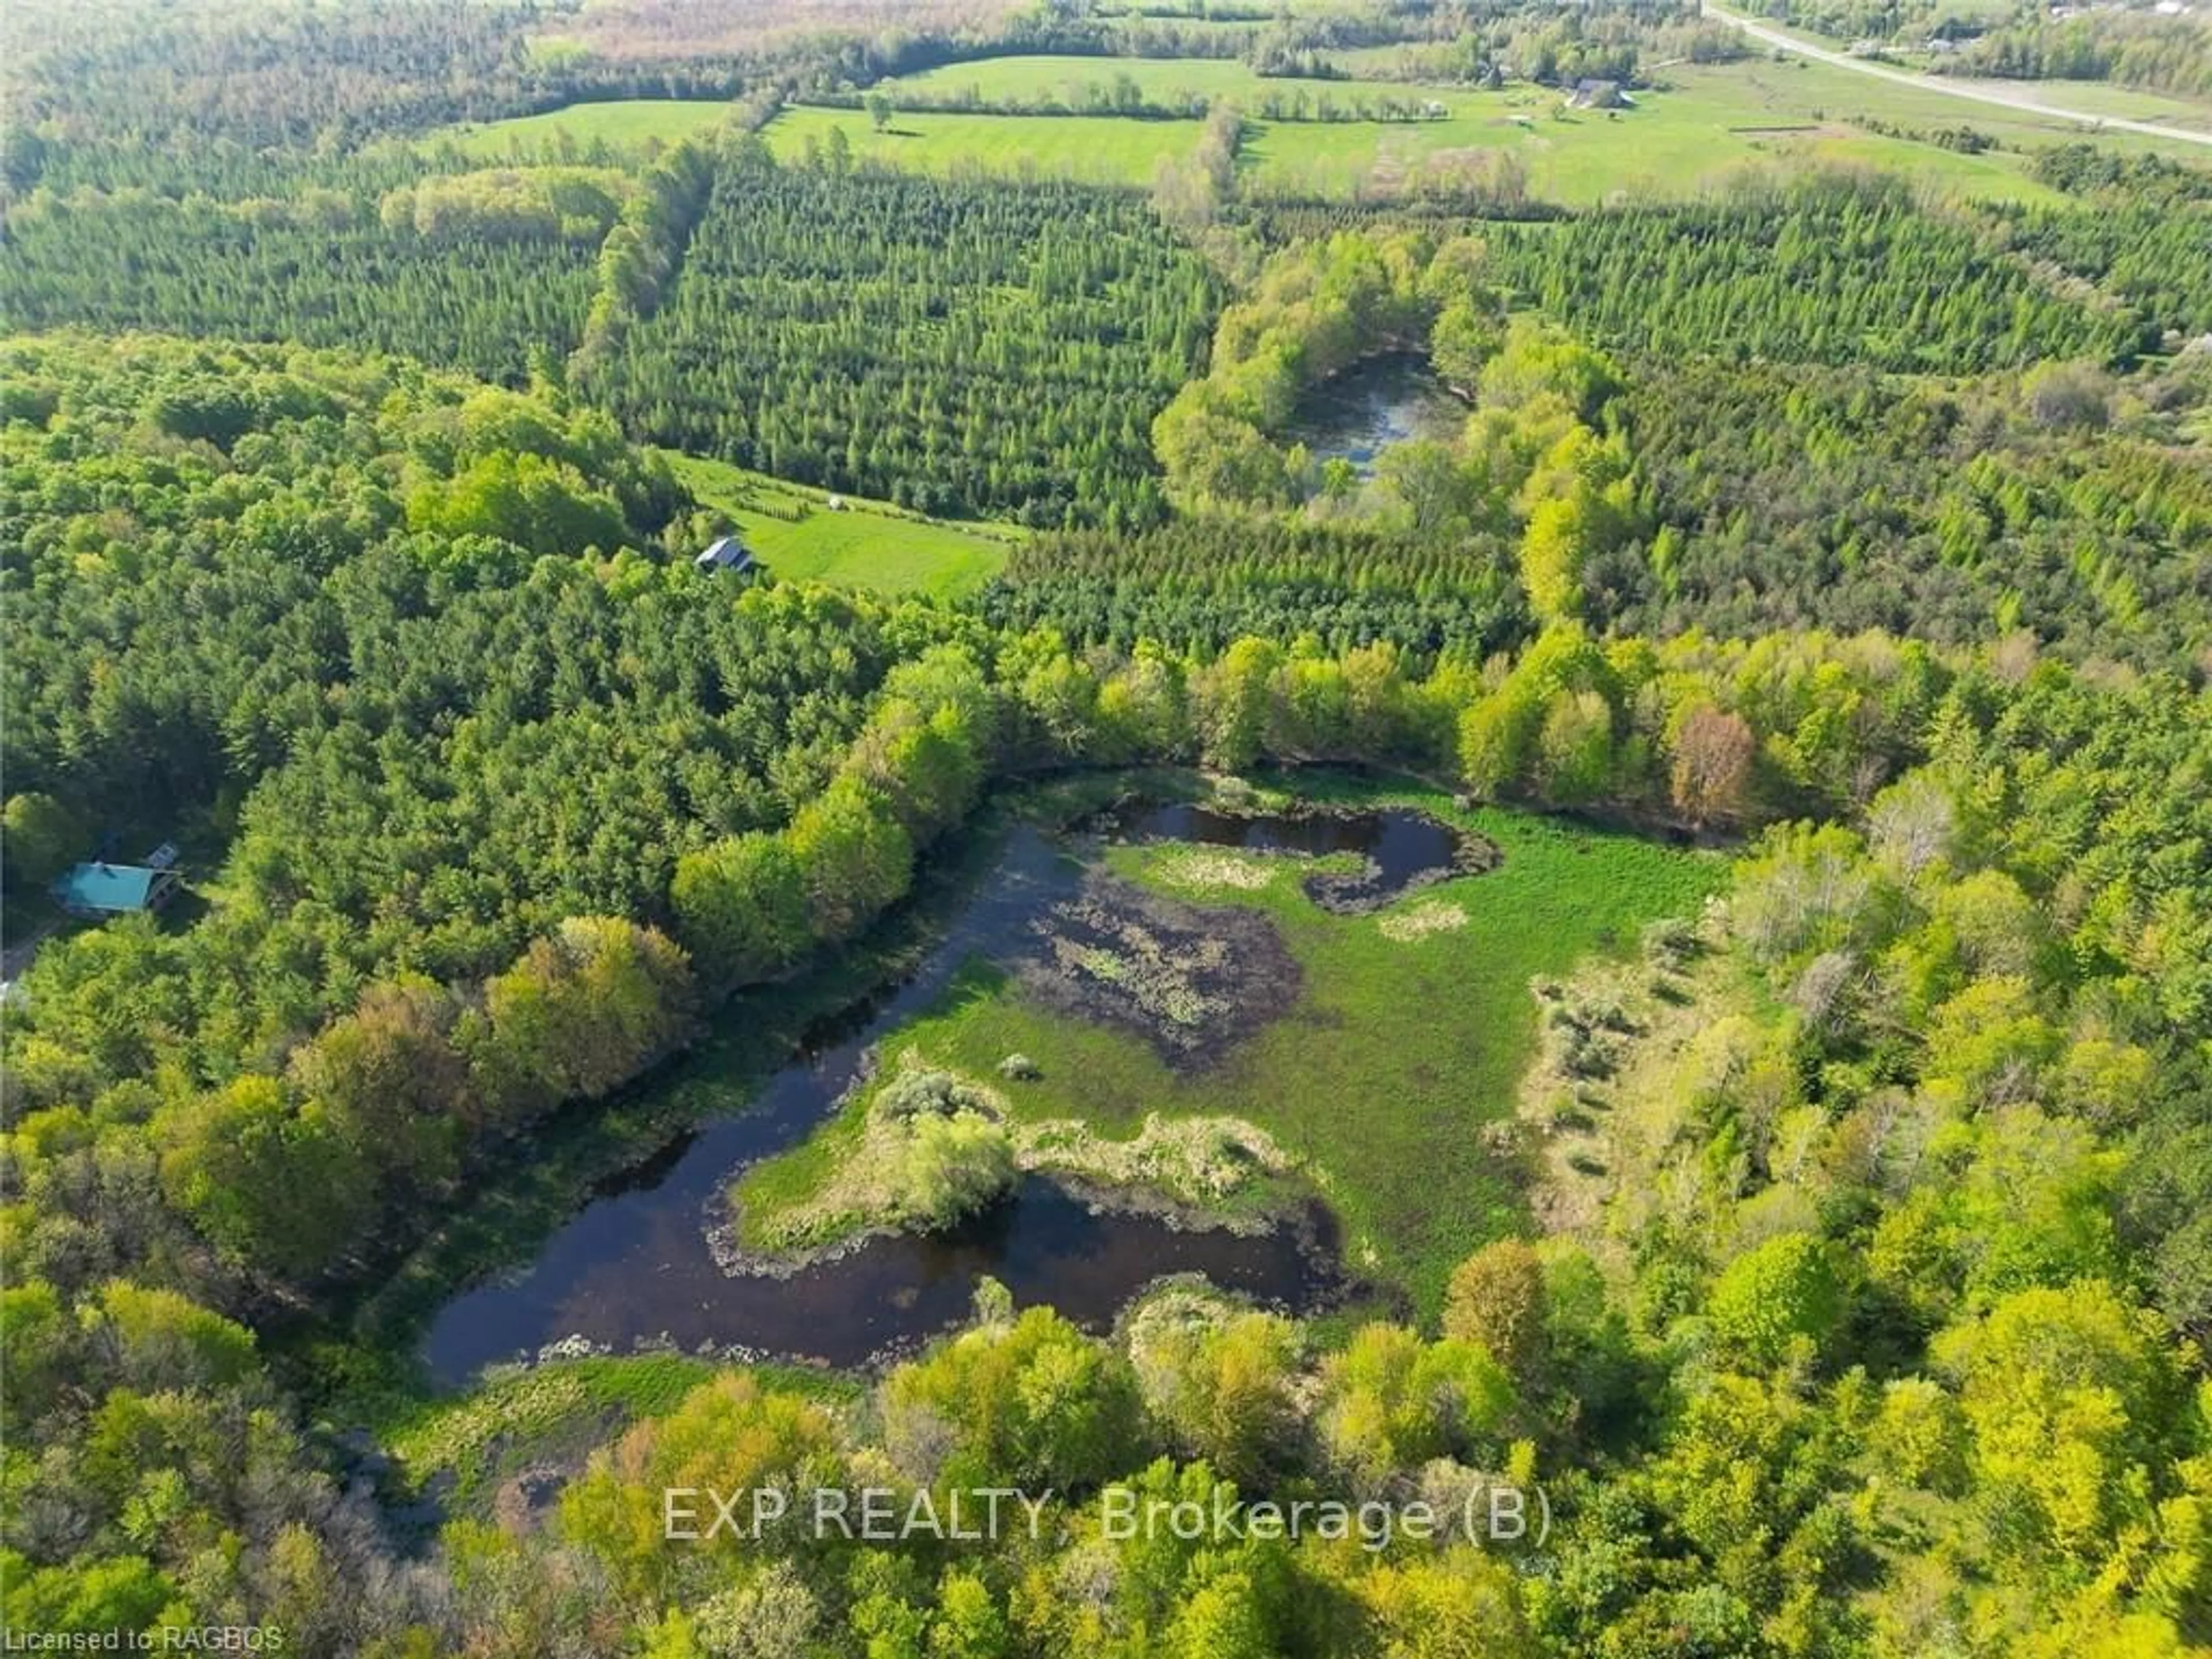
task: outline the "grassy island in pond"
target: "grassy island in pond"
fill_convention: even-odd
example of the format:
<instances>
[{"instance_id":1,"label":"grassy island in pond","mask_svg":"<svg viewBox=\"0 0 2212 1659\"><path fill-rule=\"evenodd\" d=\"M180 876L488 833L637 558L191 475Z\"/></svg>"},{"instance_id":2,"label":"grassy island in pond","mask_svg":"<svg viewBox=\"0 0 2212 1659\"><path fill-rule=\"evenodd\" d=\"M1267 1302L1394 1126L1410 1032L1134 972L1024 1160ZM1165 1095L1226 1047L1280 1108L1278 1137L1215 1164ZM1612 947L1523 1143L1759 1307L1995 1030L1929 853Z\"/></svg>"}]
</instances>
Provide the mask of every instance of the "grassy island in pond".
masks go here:
<instances>
[{"instance_id":1,"label":"grassy island in pond","mask_svg":"<svg viewBox=\"0 0 2212 1659\"><path fill-rule=\"evenodd\" d=\"M1428 884L1366 914L1334 914L1314 901L1304 878L1341 862L1170 841L1124 842L1098 848L1082 895L1042 924L1037 949L974 962L933 1007L884 1042L882 1073L806 1143L746 1170L733 1190L743 1243L766 1250L814 1248L896 1221L899 1157L915 1149L890 1145L878 1100L925 1071L973 1092L973 1138L1012 1162L1232 1221L1283 1212L1297 1193L1316 1188L1341 1218L1351 1267L1434 1309L1452 1267L1482 1242L1514 1230L1523 1211L1507 1130L1518 1085L1535 1048L1540 1007L1531 985L1593 956L1632 951L1649 921L1695 913L1722 877L1719 860L1626 834L1504 810L1458 811L1441 792L1333 781L1320 790L1302 780L1301 794L1330 806L1408 805L1493 842L1504 857L1494 870ZM1169 925L1178 914L1253 934L1231 956L1281 952L1254 987L1212 978ZM1089 1002L1066 994L1071 980L1104 988ZM1159 1030L1127 1012L1150 1008Z\"/></svg>"}]
</instances>

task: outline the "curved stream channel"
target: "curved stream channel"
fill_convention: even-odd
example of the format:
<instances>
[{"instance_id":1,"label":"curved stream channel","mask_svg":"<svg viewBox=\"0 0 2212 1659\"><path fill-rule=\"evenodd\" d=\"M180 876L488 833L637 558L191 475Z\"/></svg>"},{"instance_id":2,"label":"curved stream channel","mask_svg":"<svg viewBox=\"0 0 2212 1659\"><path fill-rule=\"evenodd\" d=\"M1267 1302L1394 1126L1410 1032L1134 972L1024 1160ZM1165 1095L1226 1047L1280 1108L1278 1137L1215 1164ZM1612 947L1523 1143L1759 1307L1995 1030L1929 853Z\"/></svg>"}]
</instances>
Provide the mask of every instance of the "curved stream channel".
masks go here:
<instances>
[{"instance_id":1,"label":"curved stream channel","mask_svg":"<svg viewBox=\"0 0 2212 1659\"><path fill-rule=\"evenodd\" d=\"M775 1074L743 1111L709 1121L599 1188L521 1273L475 1286L445 1304L427 1334L426 1362L438 1383L456 1385L488 1364L524 1358L567 1338L621 1352L653 1342L856 1365L946 1330L968 1317L979 1277L998 1278L1022 1306L1046 1301L1078 1322L1103 1328L1143 1285L1164 1274L1198 1272L1222 1287L1295 1310L1312 1306L1340 1286L1333 1221L1317 1204L1302 1225L1255 1235L1176 1227L1156 1215L1097 1210L1042 1177L1029 1176L1008 1197L944 1235L883 1237L785 1277L726 1273L709 1249L706 1230L722 1217L723 1194L740 1167L798 1143L829 1114L858 1073L867 1049L939 997L965 963L1011 948L1036 915L1077 890L1083 872L1061 842L1023 827L912 977ZM1180 804L1127 812L1107 822L1108 833L1129 839L1173 839L1301 854L1358 852L1368 860L1364 876L1309 877L1314 896L1371 903L1463 863L1468 843L1441 823L1409 810L1245 817ZM743 1018L742 1000L721 1018Z\"/></svg>"}]
</instances>

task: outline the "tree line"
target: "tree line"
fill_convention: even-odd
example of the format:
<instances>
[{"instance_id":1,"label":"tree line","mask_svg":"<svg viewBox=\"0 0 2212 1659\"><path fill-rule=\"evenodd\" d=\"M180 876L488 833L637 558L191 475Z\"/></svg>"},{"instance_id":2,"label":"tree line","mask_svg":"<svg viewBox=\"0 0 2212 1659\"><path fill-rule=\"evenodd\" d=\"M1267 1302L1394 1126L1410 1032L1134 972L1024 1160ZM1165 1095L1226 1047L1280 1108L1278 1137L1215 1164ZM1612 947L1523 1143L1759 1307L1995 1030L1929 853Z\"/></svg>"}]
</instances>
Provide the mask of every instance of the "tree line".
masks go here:
<instances>
[{"instance_id":1,"label":"tree line","mask_svg":"<svg viewBox=\"0 0 2212 1659\"><path fill-rule=\"evenodd\" d=\"M811 94L801 101L823 107L863 109L886 123L899 111L933 111L1024 116L1098 115L1153 120L1200 118L1228 100L1194 92L1171 100L1151 96L1134 76L1124 70L1108 81L1079 81L1062 87L987 98L976 85L936 88L907 85L888 91ZM1421 96L1360 91L1351 82L1341 88L1271 89L1232 100L1249 112L1271 122L1401 123L1445 118L1447 112Z\"/></svg>"},{"instance_id":2,"label":"tree line","mask_svg":"<svg viewBox=\"0 0 2212 1659\"><path fill-rule=\"evenodd\" d=\"M2076 16L2013 21L1972 37L1936 66L1945 72L2012 78L2099 81L2191 97L2212 94L2212 46L2189 18L2143 15L2117 10Z\"/></svg>"}]
</instances>

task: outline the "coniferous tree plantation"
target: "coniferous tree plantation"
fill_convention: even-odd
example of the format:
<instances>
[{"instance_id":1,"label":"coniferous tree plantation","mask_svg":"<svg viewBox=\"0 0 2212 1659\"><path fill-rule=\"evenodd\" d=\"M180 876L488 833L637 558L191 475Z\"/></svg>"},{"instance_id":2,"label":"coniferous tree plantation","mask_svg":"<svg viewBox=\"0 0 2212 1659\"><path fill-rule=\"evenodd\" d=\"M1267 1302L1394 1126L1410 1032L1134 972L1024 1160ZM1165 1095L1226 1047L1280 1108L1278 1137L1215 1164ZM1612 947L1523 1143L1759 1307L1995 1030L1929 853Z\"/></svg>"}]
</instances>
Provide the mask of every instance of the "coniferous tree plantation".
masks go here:
<instances>
[{"instance_id":1,"label":"coniferous tree plantation","mask_svg":"<svg viewBox=\"0 0 2212 1659\"><path fill-rule=\"evenodd\" d=\"M1214 307L1214 278L1141 207L1060 187L919 182L863 175L830 166L786 170L751 150L722 171L672 292L605 368L605 396L634 430L654 441L726 458L805 483L833 484L934 514L968 517L1013 509L1026 521L1135 526L1157 520L1164 504L1150 475L1150 417L1202 357Z\"/></svg>"},{"instance_id":2,"label":"coniferous tree plantation","mask_svg":"<svg viewBox=\"0 0 2212 1659\"><path fill-rule=\"evenodd\" d=\"M1595 215L1558 230L1530 231L1498 239L1507 280L1545 310L1597 338L1674 356L1685 354L1960 374L2080 356L2129 362L2145 345L2149 319L2122 307L2093 307L2035 281L2033 272L1979 246L1967 230L1915 210L1902 186L1821 181L1785 191L1779 203L1748 199L1719 208ZM1928 285L1918 273L1938 268L1946 273L1941 286Z\"/></svg>"},{"instance_id":3,"label":"coniferous tree plantation","mask_svg":"<svg viewBox=\"0 0 2212 1659\"><path fill-rule=\"evenodd\" d=\"M2101 81L2112 109L2199 92L2198 17L1765 5L1766 14L1890 49L1889 81L1769 49L1682 5L633 1L469 5L27 0L0 29L0 1650L510 1659L2193 1659L2212 1649L2212 159L2155 109L2124 135L1955 98L1894 63Z\"/></svg>"},{"instance_id":4,"label":"coniferous tree plantation","mask_svg":"<svg viewBox=\"0 0 2212 1659\"><path fill-rule=\"evenodd\" d=\"M592 291L595 243L558 235L425 234L376 222L369 204L332 193L325 203L263 212L252 204L101 198L36 204L10 216L11 317L25 326L72 325L116 331L185 326L251 340L363 345L408 353L494 380L520 383L535 361L557 361L578 344Z\"/></svg>"}]
</instances>

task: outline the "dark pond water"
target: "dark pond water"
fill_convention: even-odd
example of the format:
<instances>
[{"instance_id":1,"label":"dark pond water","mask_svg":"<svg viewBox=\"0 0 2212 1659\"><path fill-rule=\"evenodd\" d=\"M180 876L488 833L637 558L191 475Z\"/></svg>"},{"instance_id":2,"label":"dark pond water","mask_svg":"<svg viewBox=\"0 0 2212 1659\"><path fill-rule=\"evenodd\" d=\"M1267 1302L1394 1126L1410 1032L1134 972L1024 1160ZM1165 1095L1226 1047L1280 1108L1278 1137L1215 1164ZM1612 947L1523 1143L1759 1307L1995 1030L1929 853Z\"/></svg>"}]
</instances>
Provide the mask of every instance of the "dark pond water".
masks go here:
<instances>
[{"instance_id":1,"label":"dark pond water","mask_svg":"<svg viewBox=\"0 0 2212 1659\"><path fill-rule=\"evenodd\" d=\"M1135 839L1170 839L1256 851L1313 856L1346 853L1360 855L1366 867L1358 873L1314 873L1304 882L1310 896L1327 908L1348 912L1386 903L1409 888L1447 874L1480 870L1487 865L1491 849L1427 816L1404 807L1347 813L1318 811L1292 816L1236 814L1193 804L1175 804L1128 816L1117 825L1120 833Z\"/></svg>"},{"instance_id":2,"label":"dark pond water","mask_svg":"<svg viewBox=\"0 0 2212 1659\"><path fill-rule=\"evenodd\" d=\"M1083 872L1054 842L1026 829L1012 836L1002 856L910 979L824 1035L756 1095L600 1185L523 1272L462 1291L443 1307L427 1334L426 1361L438 1382L458 1383L486 1364L523 1358L571 1336L619 1352L665 1339L690 1352L705 1346L851 1366L956 1326L969 1315L977 1279L987 1273L1007 1285L1018 1305L1047 1301L1079 1322L1103 1328L1141 1287L1163 1274L1193 1272L1261 1301L1294 1309L1309 1308L1340 1289L1332 1220L1318 1206L1302 1226L1251 1236L1211 1229L1179 1231L1157 1217L1094 1210L1049 1181L1029 1177L1006 1200L945 1236L883 1237L786 1278L728 1273L707 1241L729 1182L743 1165L798 1143L828 1114L858 1073L868 1048L939 997L967 961L1009 952L1036 915L1076 890ZM1358 851L1400 885L1454 859L1459 838L1411 811L1247 819L1176 805L1131 813L1112 825L1115 833L1310 853ZM724 1018L743 1018L742 1000Z\"/></svg>"},{"instance_id":3,"label":"dark pond water","mask_svg":"<svg viewBox=\"0 0 2212 1659\"><path fill-rule=\"evenodd\" d=\"M1284 441L1303 442L1317 461L1340 458L1351 461L1361 478L1372 477L1378 453L1389 445L1421 438L1443 440L1455 437L1468 419L1468 408L1448 391L1418 354L1392 353L1369 358L1310 391L1301 400Z\"/></svg>"}]
</instances>

